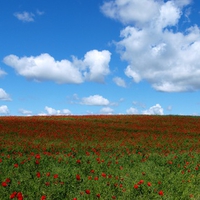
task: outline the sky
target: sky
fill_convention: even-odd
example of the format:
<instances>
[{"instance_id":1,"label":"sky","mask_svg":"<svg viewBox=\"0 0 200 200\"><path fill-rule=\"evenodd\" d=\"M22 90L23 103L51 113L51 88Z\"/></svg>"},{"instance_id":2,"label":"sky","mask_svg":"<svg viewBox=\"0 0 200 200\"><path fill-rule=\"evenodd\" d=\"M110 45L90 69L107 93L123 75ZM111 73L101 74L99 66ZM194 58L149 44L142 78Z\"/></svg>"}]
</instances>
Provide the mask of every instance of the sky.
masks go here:
<instances>
[{"instance_id":1,"label":"sky","mask_svg":"<svg viewBox=\"0 0 200 200\"><path fill-rule=\"evenodd\" d=\"M200 0L60 0L52 1L30 0L1 0L0 13L0 116L61 115L85 115L108 114L137 114L160 115L200 115Z\"/></svg>"}]
</instances>

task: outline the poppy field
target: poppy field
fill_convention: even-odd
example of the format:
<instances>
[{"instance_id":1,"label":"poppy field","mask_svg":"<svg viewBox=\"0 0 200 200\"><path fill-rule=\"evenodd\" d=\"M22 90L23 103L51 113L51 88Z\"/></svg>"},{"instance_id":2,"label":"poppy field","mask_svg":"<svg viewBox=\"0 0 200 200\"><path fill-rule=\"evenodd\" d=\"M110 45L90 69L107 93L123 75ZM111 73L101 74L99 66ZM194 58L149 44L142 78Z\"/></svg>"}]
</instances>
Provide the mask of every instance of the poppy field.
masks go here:
<instances>
[{"instance_id":1,"label":"poppy field","mask_svg":"<svg viewBox=\"0 0 200 200\"><path fill-rule=\"evenodd\" d=\"M0 199L5 200L13 199L24 200L89 200L95 199L110 200L114 199L121 200L175 200L200 199L200 117L186 116L162 116L140 115L100 115L96 116L62 116L0 117Z\"/></svg>"}]
</instances>

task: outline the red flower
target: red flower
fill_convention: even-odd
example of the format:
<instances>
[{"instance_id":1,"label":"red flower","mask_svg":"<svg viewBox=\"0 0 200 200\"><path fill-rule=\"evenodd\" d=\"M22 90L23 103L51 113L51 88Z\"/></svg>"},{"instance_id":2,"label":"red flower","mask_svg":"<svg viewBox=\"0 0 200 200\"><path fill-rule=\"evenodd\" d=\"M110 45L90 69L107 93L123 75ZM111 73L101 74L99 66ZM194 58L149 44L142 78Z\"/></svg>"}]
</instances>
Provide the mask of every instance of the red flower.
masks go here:
<instances>
[{"instance_id":1,"label":"red flower","mask_svg":"<svg viewBox=\"0 0 200 200\"><path fill-rule=\"evenodd\" d=\"M39 154L36 154L35 157L36 159L40 159L41 158Z\"/></svg>"},{"instance_id":2,"label":"red flower","mask_svg":"<svg viewBox=\"0 0 200 200\"><path fill-rule=\"evenodd\" d=\"M94 180L98 180L98 177L94 177Z\"/></svg>"},{"instance_id":3,"label":"red flower","mask_svg":"<svg viewBox=\"0 0 200 200\"><path fill-rule=\"evenodd\" d=\"M116 199L116 196L112 196L112 199Z\"/></svg>"},{"instance_id":4,"label":"red flower","mask_svg":"<svg viewBox=\"0 0 200 200\"><path fill-rule=\"evenodd\" d=\"M139 186L136 184L134 186L135 189L138 189Z\"/></svg>"},{"instance_id":5,"label":"red flower","mask_svg":"<svg viewBox=\"0 0 200 200\"><path fill-rule=\"evenodd\" d=\"M37 160L36 159L35 164L39 164L39 160Z\"/></svg>"},{"instance_id":6,"label":"red flower","mask_svg":"<svg viewBox=\"0 0 200 200\"><path fill-rule=\"evenodd\" d=\"M41 200L46 200L46 196L44 194L41 198Z\"/></svg>"},{"instance_id":7,"label":"red flower","mask_svg":"<svg viewBox=\"0 0 200 200\"><path fill-rule=\"evenodd\" d=\"M20 166L16 163L15 165L14 163L14 167L17 168Z\"/></svg>"},{"instance_id":8,"label":"red flower","mask_svg":"<svg viewBox=\"0 0 200 200\"><path fill-rule=\"evenodd\" d=\"M76 179L77 181L81 180L81 178L79 174L76 175Z\"/></svg>"},{"instance_id":9,"label":"red flower","mask_svg":"<svg viewBox=\"0 0 200 200\"><path fill-rule=\"evenodd\" d=\"M102 173L102 177L106 178L104 177L106 177L106 174L104 173Z\"/></svg>"},{"instance_id":10,"label":"red flower","mask_svg":"<svg viewBox=\"0 0 200 200\"><path fill-rule=\"evenodd\" d=\"M19 200L23 200L23 196L21 192L18 192L16 196L18 199Z\"/></svg>"},{"instance_id":11,"label":"red flower","mask_svg":"<svg viewBox=\"0 0 200 200\"><path fill-rule=\"evenodd\" d=\"M100 194L96 194L96 197L99 198L100 198Z\"/></svg>"},{"instance_id":12,"label":"red flower","mask_svg":"<svg viewBox=\"0 0 200 200\"><path fill-rule=\"evenodd\" d=\"M55 174L54 177L54 179L58 178L58 174Z\"/></svg>"},{"instance_id":13,"label":"red flower","mask_svg":"<svg viewBox=\"0 0 200 200\"><path fill-rule=\"evenodd\" d=\"M10 199L12 199L16 197L17 192L16 191L14 192L10 195Z\"/></svg>"},{"instance_id":14,"label":"red flower","mask_svg":"<svg viewBox=\"0 0 200 200\"><path fill-rule=\"evenodd\" d=\"M39 173L38 171L36 175L39 179L41 176L40 171Z\"/></svg>"},{"instance_id":15,"label":"red flower","mask_svg":"<svg viewBox=\"0 0 200 200\"><path fill-rule=\"evenodd\" d=\"M48 186L50 185L50 182L46 182L45 185Z\"/></svg>"},{"instance_id":16,"label":"red flower","mask_svg":"<svg viewBox=\"0 0 200 200\"><path fill-rule=\"evenodd\" d=\"M144 180L140 180L138 183L138 185L145 183L144 182Z\"/></svg>"},{"instance_id":17,"label":"red flower","mask_svg":"<svg viewBox=\"0 0 200 200\"><path fill-rule=\"evenodd\" d=\"M86 194L90 194L90 190L86 189L85 192Z\"/></svg>"},{"instance_id":18,"label":"red flower","mask_svg":"<svg viewBox=\"0 0 200 200\"><path fill-rule=\"evenodd\" d=\"M81 160L77 160L76 162L77 164L81 164Z\"/></svg>"},{"instance_id":19,"label":"red flower","mask_svg":"<svg viewBox=\"0 0 200 200\"><path fill-rule=\"evenodd\" d=\"M5 182L8 183L11 181L9 178L6 178Z\"/></svg>"},{"instance_id":20,"label":"red flower","mask_svg":"<svg viewBox=\"0 0 200 200\"><path fill-rule=\"evenodd\" d=\"M3 187L7 187L8 185L6 182L2 182L2 185Z\"/></svg>"},{"instance_id":21,"label":"red flower","mask_svg":"<svg viewBox=\"0 0 200 200\"><path fill-rule=\"evenodd\" d=\"M150 186L152 185L151 182L148 182L147 185Z\"/></svg>"},{"instance_id":22,"label":"red flower","mask_svg":"<svg viewBox=\"0 0 200 200\"><path fill-rule=\"evenodd\" d=\"M161 196L165 195L164 194L164 192L162 190L157 193Z\"/></svg>"},{"instance_id":23,"label":"red flower","mask_svg":"<svg viewBox=\"0 0 200 200\"><path fill-rule=\"evenodd\" d=\"M92 169L90 172L93 173L96 171Z\"/></svg>"}]
</instances>

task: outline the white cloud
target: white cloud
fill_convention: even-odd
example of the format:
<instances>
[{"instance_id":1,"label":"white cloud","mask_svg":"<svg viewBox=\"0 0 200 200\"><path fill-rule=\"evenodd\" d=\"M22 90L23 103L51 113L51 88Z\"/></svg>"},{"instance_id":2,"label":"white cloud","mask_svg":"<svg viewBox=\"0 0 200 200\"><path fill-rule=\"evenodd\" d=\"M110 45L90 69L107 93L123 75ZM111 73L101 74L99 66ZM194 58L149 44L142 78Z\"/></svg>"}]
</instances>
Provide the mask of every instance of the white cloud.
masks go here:
<instances>
[{"instance_id":1,"label":"white cloud","mask_svg":"<svg viewBox=\"0 0 200 200\"><path fill-rule=\"evenodd\" d=\"M84 74L87 80L92 81L99 82L103 82L104 80L104 76L108 75L110 71L109 69L109 65L111 53L110 52L105 50L101 52L97 51L98 50L94 50L86 53L84 58L83 65L84 65L89 68L89 72L85 71Z\"/></svg>"},{"instance_id":2,"label":"white cloud","mask_svg":"<svg viewBox=\"0 0 200 200\"><path fill-rule=\"evenodd\" d=\"M121 59L127 61L128 65L125 70L125 74L137 83L144 79L150 83L155 90L166 92L174 92L198 90L200 89L200 65L199 61L200 53L200 30L198 26L194 25L183 32L177 31L180 19L184 12L189 12L182 7L190 4L191 0L173 0L169 1L139 0L116 0L114 1L106 2L102 7L102 11L109 17L113 18L130 25L124 28L121 32L121 41L116 42L117 49L121 56Z\"/></svg>"},{"instance_id":3,"label":"white cloud","mask_svg":"<svg viewBox=\"0 0 200 200\"><path fill-rule=\"evenodd\" d=\"M105 106L109 105L109 100L108 100L105 98L99 95L95 95L91 96L82 98L81 104L95 106Z\"/></svg>"},{"instance_id":4,"label":"white cloud","mask_svg":"<svg viewBox=\"0 0 200 200\"><path fill-rule=\"evenodd\" d=\"M100 112L100 113L107 114L111 114L115 111L111 108L109 107L105 107L101 109Z\"/></svg>"},{"instance_id":5,"label":"white cloud","mask_svg":"<svg viewBox=\"0 0 200 200\"><path fill-rule=\"evenodd\" d=\"M5 115L9 114L9 110L7 106L6 105L2 105L1 107L0 105L0 114L4 114L2 115L6 114Z\"/></svg>"},{"instance_id":6,"label":"white cloud","mask_svg":"<svg viewBox=\"0 0 200 200\"><path fill-rule=\"evenodd\" d=\"M156 104L156 105L149 108L149 109L142 112L143 114L152 115L163 115L164 114L163 109L159 104Z\"/></svg>"},{"instance_id":7,"label":"white cloud","mask_svg":"<svg viewBox=\"0 0 200 200\"><path fill-rule=\"evenodd\" d=\"M125 111L127 112L125 113L130 114L139 114L138 110L136 108L132 107L131 107Z\"/></svg>"},{"instance_id":8,"label":"white cloud","mask_svg":"<svg viewBox=\"0 0 200 200\"><path fill-rule=\"evenodd\" d=\"M149 20L149 19L153 19L157 14L159 10L159 2L158 2L151 0L117 0L113 1L105 2L101 8L102 12L107 16L114 19L118 20L125 24L130 23L144 24L150 21Z\"/></svg>"},{"instance_id":9,"label":"white cloud","mask_svg":"<svg viewBox=\"0 0 200 200\"><path fill-rule=\"evenodd\" d=\"M24 115L27 115L28 116L32 114L32 111L27 110L23 109L19 109L19 112Z\"/></svg>"},{"instance_id":10,"label":"white cloud","mask_svg":"<svg viewBox=\"0 0 200 200\"><path fill-rule=\"evenodd\" d=\"M14 13L14 15L17 19L22 21L25 22L33 22L34 21L34 17L35 15L33 13L24 11L25 12L20 12L22 13L18 12Z\"/></svg>"},{"instance_id":11,"label":"white cloud","mask_svg":"<svg viewBox=\"0 0 200 200\"><path fill-rule=\"evenodd\" d=\"M1 87L0 89L0 100L10 101L11 99L9 95L10 94L7 94Z\"/></svg>"},{"instance_id":12,"label":"white cloud","mask_svg":"<svg viewBox=\"0 0 200 200\"><path fill-rule=\"evenodd\" d=\"M126 83L125 82L122 78L118 77L114 77L116 78L113 78L113 80L116 84L117 85L121 87L126 87Z\"/></svg>"},{"instance_id":13,"label":"white cloud","mask_svg":"<svg viewBox=\"0 0 200 200\"><path fill-rule=\"evenodd\" d=\"M6 56L3 60L5 64L14 68L18 74L22 75L28 79L32 79L38 81L43 81L47 80L54 81L61 84L64 83L75 83L77 84L86 81L104 82L104 76L109 75L109 65L111 53L107 50L99 51L95 50L91 50L85 54L84 60L79 60L73 56L73 61L66 60L56 61L53 57L46 53L35 57L34 56L26 57L19 58L18 56L14 55L10 55Z\"/></svg>"},{"instance_id":14,"label":"white cloud","mask_svg":"<svg viewBox=\"0 0 200 200\"><path fill-rule=\"evenodd\" d=\"M53 108L46 106L45 109L47 111L47 115L70 115L71 113L71 111L67 109L59 110L57 110ZM39 114L42 115L44 114Z\"/></svg>"},{"instance_id":15,"label":"white cloud","mask_svg":"<svg viewBox=\"0 0 200 200\"><path fill-rule=\"evenodd\" d=\"M0 68L0 77L7 74L7 73Z\"/></svg>"}]
</instances>

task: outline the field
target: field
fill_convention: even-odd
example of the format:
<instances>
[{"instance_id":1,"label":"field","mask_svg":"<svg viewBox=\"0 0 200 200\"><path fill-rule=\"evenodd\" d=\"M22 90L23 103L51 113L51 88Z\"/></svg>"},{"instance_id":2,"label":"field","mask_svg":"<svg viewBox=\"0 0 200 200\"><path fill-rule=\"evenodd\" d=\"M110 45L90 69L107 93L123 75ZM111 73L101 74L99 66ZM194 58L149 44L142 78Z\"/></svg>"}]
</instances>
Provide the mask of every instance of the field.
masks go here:
<instances>
[{"instance_id":1,"label":"field","mask_svg":"<svg viewBox=\"0 0 200 200\"><path fill-rule=\"evenodd\" d=\"M184 200L191 199L200 200L200 117L184 116L160 116L120 115L104 116L74 116L0 117L0 200L16 199L21 200L91 200L95 199L110 200L114 199L121 200Z\"/></svg>"}]
</instances>

